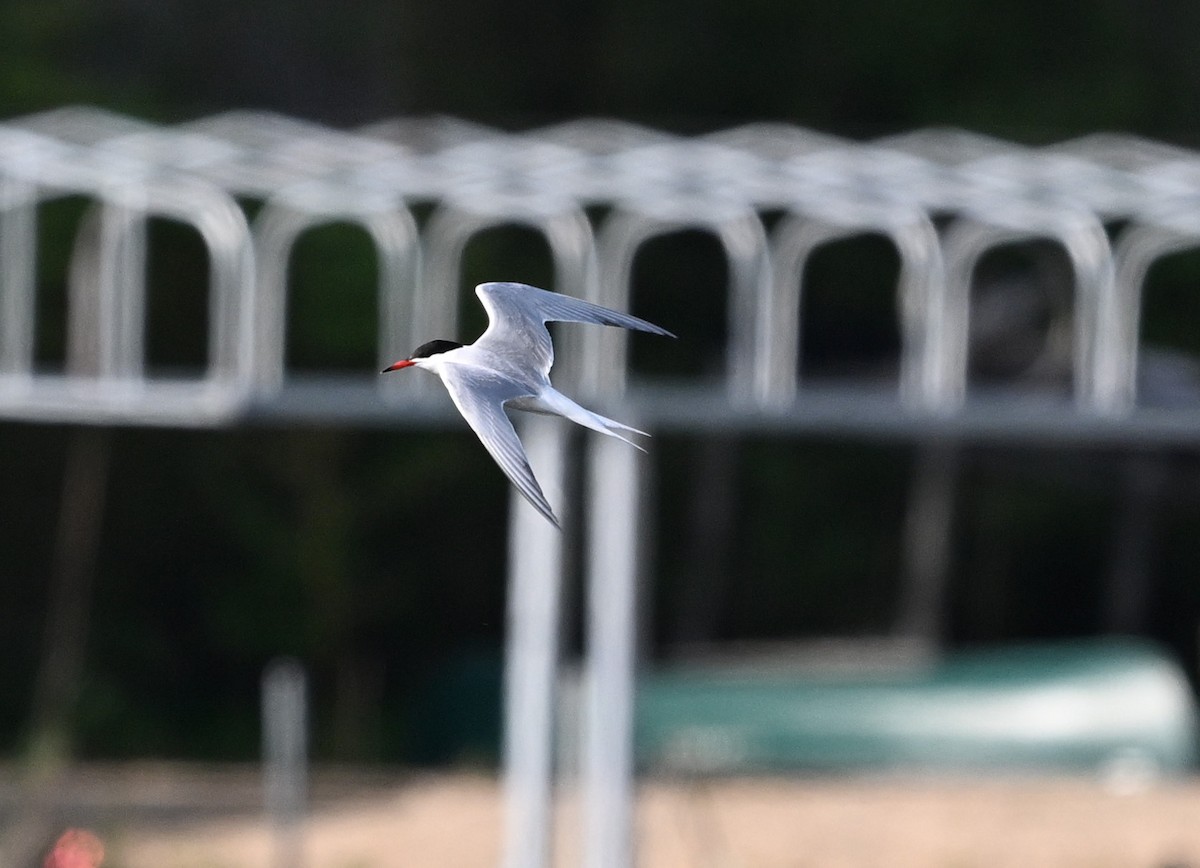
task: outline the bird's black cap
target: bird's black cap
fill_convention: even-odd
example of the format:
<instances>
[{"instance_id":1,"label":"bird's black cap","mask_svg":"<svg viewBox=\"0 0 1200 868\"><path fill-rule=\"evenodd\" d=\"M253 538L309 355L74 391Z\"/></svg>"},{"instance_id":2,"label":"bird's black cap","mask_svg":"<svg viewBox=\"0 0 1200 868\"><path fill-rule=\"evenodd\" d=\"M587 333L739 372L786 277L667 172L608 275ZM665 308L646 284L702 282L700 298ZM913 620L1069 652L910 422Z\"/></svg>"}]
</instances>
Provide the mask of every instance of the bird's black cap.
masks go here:
<instances>
[{"instance_id":1,"label":"bird's black cap","mask_svg":"<svg viewBox=\"0 0 1200 868\"><path fill-rule=\"evenodd\" d=\"M425 358L459 348L464 346L460 343L448 340L438 339L423 344L416 348L410 356L410 359Z\"/></svg>"}]
</instances>

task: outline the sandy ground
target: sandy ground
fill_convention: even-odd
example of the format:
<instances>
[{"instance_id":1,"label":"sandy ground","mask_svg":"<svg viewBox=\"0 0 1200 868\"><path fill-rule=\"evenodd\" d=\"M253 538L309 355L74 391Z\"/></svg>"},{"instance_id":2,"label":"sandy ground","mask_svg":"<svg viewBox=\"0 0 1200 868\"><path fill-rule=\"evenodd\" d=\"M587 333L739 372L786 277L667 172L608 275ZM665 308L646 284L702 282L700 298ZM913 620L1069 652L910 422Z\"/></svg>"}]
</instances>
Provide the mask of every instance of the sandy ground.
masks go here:
<instances>
[{"instance_id":1,"label":"sandy ground","mask_svg":"<svg viewBox=\"0 0 1200 868\"><path fill-rule=\"evenodd\" d=\"M1200 779L1163 783L1122 794L1085 779L942 779L896 778L740 779L693 783L659 780L642 783L637 810L636 840L639 868L884 868L958 868L1008 866L1200 868ZM314 810L303 833L304 868L472 868L498 864L502 815L498 784L493 777L468 773L432 775L325 773L318 776L313 789ZM290 864L294 858L277 859L276 841L257 810L257 780L249 770L222 773L160 766L92 773L78 781L80 804L108 798L111 809L92 814L109 851L104 868L265 868ZM582 865L577 802L569 794L560 798L556 865Z\"/></svg>"}]
</instances>

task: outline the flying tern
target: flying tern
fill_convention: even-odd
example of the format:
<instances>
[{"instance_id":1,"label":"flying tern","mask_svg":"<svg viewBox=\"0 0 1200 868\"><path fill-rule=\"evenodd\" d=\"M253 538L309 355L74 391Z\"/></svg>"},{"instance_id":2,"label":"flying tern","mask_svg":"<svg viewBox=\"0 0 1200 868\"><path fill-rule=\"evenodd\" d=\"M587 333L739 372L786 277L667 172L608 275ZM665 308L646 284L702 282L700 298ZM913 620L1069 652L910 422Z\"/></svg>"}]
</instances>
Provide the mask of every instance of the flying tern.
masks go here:
<instances>
[{"instance_id":1,"label":"flying tern","mask_svg":"<svg viewBox=\"0 0 1200 868\"><path fill-rule=\"evenodd\" d=\"M545 324L552 321L574 322L615 326L672 337L672 333L645 320L578 299L519 283L491 282L478 285L475 290L489 318L489 326L474 343L466 345L440 338L418 346L409 357L384 368L384 373L413 366L438 374L459 412L515 487L539 512L557 527L561 525L535 478L522 445L506 412L505 407L564 417L587 428L618 438L640 449L626 434L648 434L588 410L553 388L548 377L554 358L552 341Z\"/></svg>"}]
</instances>

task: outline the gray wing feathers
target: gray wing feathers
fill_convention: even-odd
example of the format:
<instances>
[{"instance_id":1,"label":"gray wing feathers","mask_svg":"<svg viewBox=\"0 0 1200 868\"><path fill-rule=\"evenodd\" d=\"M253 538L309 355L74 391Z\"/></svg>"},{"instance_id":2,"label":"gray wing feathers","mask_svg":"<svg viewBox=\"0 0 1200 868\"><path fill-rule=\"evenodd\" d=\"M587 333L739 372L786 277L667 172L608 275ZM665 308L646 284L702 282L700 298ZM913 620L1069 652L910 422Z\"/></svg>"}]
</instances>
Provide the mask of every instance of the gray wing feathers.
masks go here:
<instances>
[{"instance_id":1,"label":"gray wing feathers","mask_svg":"<svg viewBox=\"0 0 1200 868\"><path fill-rule=\"evenodd\" d=\"M557 527L561 525L535 478L522 445L510 420L504 410L504 402L524 395L516 385L500 379L482 378L474 383L469 375L443 376L443 380L454 404L497 464L516 488L537 510Z\"/></svg>"},{"instance_id":2,"label":"gray wing feathers","mask_svg":"<svg viewBox=\"0 0 1200 868\"><path fill-rule=\"evenodd\" d=\"M673 337L672 333L643 319L576 298L517 283L487 283L477 286L476 292L487 307L491 301L492 306L510 316L516 315L525 318L535 318L541 322L558 321L588 323L619 327Z\"/></svg>"},{"instance_id":3,"label":"gray wing feathers","mask_svg":"<svg viewBox=\"0 0 1200 868\"><path fill-rule=\"evenodd\" d=\"M553 350L545 322L557 321L587 323L619 327L673 337L671 332L645 320L576 298L517 283L484 283L476 287L476 292L489 316L490 326L478 343L521 342L525 351L534 353L547 369L553 358Z\"/></svg>"}]
</instances>

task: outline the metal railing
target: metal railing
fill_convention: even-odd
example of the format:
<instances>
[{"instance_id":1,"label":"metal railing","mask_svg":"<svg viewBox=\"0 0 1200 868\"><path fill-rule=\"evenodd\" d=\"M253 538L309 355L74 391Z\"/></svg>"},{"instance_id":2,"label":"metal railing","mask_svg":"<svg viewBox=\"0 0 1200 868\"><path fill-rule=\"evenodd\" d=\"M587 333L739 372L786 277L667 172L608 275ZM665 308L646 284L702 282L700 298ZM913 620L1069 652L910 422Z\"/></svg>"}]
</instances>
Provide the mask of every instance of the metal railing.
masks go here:
<instances>
[{"instance_id":1,"label":"metal railing","mask_svg":"<svg viewBox=\"0 0 1200 868\"><path fill-rule=\"evenodd\" d=\"M871 143L853 143L788 125L757 124L686 139L620 122L583 120L523 133L507 133L448 119L392 121L350 133L267 113L233 112L165 128L90 108L67 108L0 123L0 415L11 418L215 424L287 406L286 323L289 263L296 241L311 228L333 222L359 224L372 240L379 263L378 361L388 360L431 334L453 334L458 318L457 282L463 249L478 232L500 225L524 225L544 235L554 263L555 289L627 308L633 262L649 240L687 227L712 234L728 259L728 339L723 390L728 413L791 408L799 394L801 314L806 265L818 247L853 235L881 234L901 257L895 298L901 339L899 401L906 407L947 415L965 402L971 278L987 251L1023 240L1046 239L1060 246L1073 266L1073 391L1077 409L1098 416L1121 416L1137 406L1139 302L1148 270L1159 257L1200 244L1200 155L1140 139L1098 135L1037 150L952 130L928 130ZM209 358L203 371L170 376L145 375L146 225L154 217L188 224L201 236L211 268ZM69 195L92 203L74 241L68 306L69 342L64 370L46 370L33 362L39 205ZM588 329L575 353L563 353L560 375L586 394L620 396L626 385L626 335ZM386 380L378 385L384 399L410 387ZM432 216L418 225L413 206L433 206ZM262 203L251 224L241 204Z\"/></svg>"}]
</instances>

